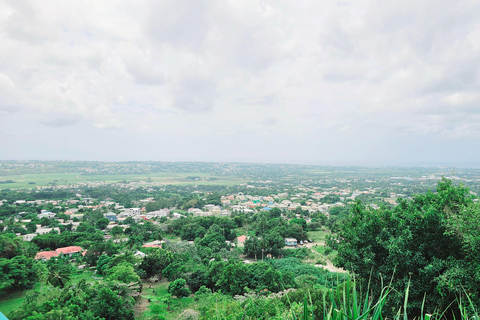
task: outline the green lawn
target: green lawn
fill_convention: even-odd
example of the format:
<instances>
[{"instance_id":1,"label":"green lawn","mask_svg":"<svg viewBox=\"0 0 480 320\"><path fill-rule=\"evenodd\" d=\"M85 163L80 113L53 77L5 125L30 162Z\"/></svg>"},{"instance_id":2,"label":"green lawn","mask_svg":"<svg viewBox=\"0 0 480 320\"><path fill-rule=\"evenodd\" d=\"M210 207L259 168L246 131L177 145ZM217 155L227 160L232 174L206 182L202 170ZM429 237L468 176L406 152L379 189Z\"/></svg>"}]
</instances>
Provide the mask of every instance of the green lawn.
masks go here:
<instances>
[{"instance_id":1,"label":"green lawn","mask_svg":"<svg viewBox=\"0 0 480 320\"><path fill-rule=\"evenodd\" d=\"M328 231L330 230L324 229L326 231L321 230L317 231L310 231L307 233L309 238L310 239L314 241L314 243L321 244L319 243L324 243L326 236L332 232Z\"/></svg>"},{"instance_id":2,"label":"green lawn","mask_svg":"<svg viewBox=\"0 0 480 320\"><path fill-rule=\"evenodd\" d=\"M5 315L7 315L14 310L18 309L22 305L26 295L28 291L16 291L12 292L7 292L3 293L0 297L0 311Z\"/></svg>"},{"instance_id":3,"label":"green lawn","mask_svg":"<svg viewBox=\"0 0 480 320\"><path fill-rule=\"evenodd\" d=\"M181 241L181 238L180 237L173 234L165 234L163 237L164 240L169 240L173 242L177 242Z\"/></svg>"}]
</instances>

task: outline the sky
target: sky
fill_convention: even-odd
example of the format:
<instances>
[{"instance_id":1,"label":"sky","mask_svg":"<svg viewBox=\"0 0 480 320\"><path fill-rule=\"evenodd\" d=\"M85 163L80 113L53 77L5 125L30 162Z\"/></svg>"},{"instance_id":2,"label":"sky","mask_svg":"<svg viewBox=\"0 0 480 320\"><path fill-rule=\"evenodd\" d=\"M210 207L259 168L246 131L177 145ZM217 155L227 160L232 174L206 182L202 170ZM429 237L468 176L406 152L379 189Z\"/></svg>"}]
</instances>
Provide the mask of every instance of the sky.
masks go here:
<instances>
[{"instance_id":1,"label":"sky","mask_svg":"<svg viewBox=\"0 0 480 320\"><path fill-rule=\"evenodd\" d=\"M197 161L322 164L399 165L450 164L457 165L480 165L480 2L459 0L339 1L167 0L122 1L0 0L0 159L6 160Z\"/></svg>"}]
</instances>

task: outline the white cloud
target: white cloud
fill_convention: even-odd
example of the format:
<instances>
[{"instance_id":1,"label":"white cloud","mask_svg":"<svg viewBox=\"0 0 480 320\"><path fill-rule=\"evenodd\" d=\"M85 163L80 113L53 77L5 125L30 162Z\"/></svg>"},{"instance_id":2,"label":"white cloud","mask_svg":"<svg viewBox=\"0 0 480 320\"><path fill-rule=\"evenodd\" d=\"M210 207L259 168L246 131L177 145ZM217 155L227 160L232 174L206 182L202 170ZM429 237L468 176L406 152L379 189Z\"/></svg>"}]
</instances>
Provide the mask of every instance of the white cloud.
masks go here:
<instances>
[{"instance_id":1,"label":"white cloud","mask_svg":"<svg viewBox=\"0 0 480 320\"><path fill-rule=\"evenodd\" d=\"M157 145L162 152L151 151L144 158L164 160L172 159L199 160L237 160L274 161L270 158L293 162L317 162L350 159L367 162L377 160L372 149L403 155L403 160L433 161L440 153L429 154L421 145L433 142L446 150L444 156L452 161L463 158L446 151L460 139L479 139L479 124L480 8L475 1L432 0L395 2L375 1L206 1L84 1L80 2L11 0L0 2L0 124L24 128L27 124L18 114L29 120L28 125L42 135L43 130L72 130L79 134L90 130L105 139L92 138L91 148L98 148L101 142L124 146L125 135L144 146ZM266 149L256 157L235 150L247 150L252 141ZM204 154L203 149L217 149L219 144L231 145L228 152L214 156ZM287 144L299 148L296 156L283 154ZM30 158L44 157L40 146L32 149ZM3 147L0 157L16 157L12 150ZM122 148L111 156L120 158L131 155ZM26 137L11 134L9 138L21 144ZM480 153L472 149L467 151L471 159ZM185 144L191 147L193 153L184 154ZM402 143L415 138L415 146ZM359 152L352 156L349 150L371 150Z\"/></svg>"}]
</instances>

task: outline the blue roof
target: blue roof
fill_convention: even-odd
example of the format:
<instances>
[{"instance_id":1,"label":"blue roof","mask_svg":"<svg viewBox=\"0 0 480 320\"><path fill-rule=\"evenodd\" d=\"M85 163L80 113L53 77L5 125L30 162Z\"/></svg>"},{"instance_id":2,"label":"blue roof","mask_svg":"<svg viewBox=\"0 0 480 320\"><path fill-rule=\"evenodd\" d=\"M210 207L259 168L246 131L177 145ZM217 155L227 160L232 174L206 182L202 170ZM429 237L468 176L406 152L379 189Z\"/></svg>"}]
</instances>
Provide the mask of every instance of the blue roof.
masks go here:
<instances>
[{"instance_id":1,"label":"blue roof","mask_svg":"<svg viewBox=\"0 0 480 320\"><path fill-rule=\"evenodd\" d=\"M8 319L0 310L0 320L8 320Z\"/></svg>"},{"instance_id":2,"label":"blue roof","mask_svg":"<svg viewBox=\"0 0 480 320\"><path fill-rule=\"evenodd\" d=\"M267 210L267 211L272 209L270 207L266 207L264 208L263 209L263 210Z\"/></svg>"}]
</instances>

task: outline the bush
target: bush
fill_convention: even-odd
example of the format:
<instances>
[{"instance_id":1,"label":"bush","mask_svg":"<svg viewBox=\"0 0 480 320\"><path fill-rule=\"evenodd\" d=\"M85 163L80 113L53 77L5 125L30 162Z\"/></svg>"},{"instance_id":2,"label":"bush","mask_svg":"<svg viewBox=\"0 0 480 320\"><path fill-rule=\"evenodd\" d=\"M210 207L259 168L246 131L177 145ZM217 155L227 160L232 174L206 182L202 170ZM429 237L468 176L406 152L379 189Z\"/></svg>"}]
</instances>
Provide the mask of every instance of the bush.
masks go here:
<instances>
[{"instance_id":1,"label":"bush","mask_svg":"<svg viewBox=\"0 0 480 320\"><path fill-rule=\"evenodd\" d=\"M189 289L186 287L186 283L185 279L177 279L169 284L168 291L170 293L173 295L177 296L177 298L185 297L189 295L190 293Z\"/></svg>"}]
</instances>

